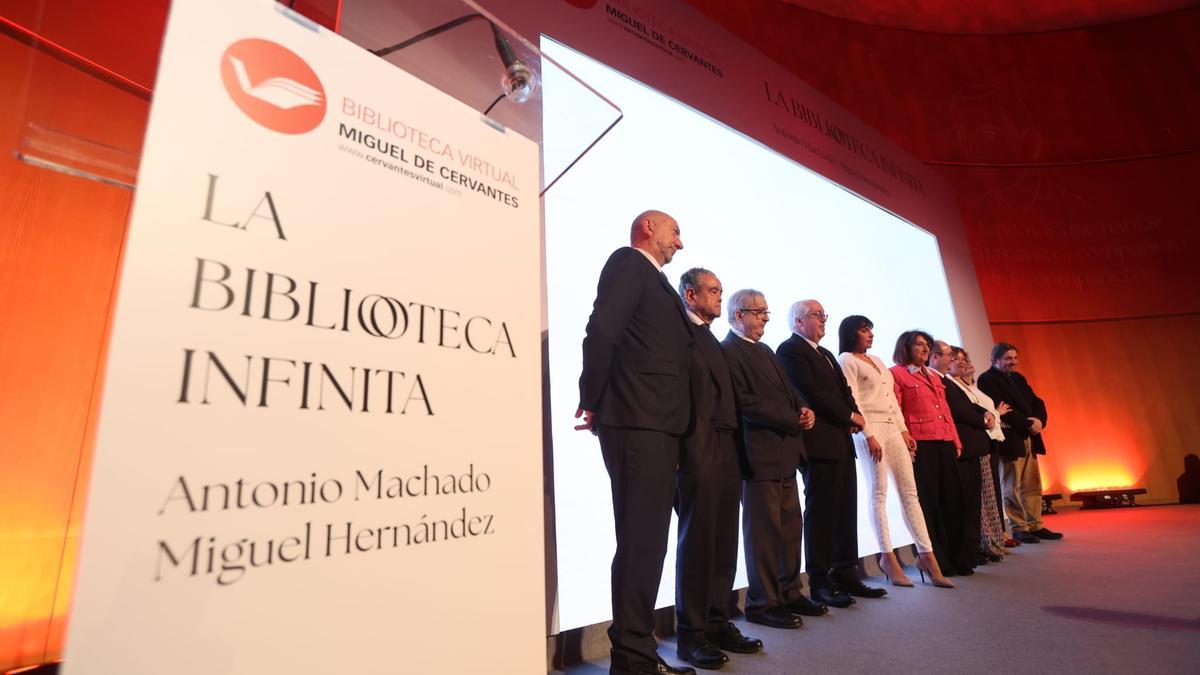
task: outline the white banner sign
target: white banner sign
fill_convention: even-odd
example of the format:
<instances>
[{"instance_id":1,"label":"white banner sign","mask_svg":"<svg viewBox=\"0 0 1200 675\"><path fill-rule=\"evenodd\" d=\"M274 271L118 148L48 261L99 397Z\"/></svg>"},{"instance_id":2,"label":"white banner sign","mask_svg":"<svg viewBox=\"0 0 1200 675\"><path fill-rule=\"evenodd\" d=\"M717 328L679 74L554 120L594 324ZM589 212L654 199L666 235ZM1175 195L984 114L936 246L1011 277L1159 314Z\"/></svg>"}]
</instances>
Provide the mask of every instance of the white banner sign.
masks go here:
<instances>
[{"instance_id":1,"label":"white banner sign","mask_svg":"<svg viewBox=\"0 0 1200 675\"><path fill-rule=\"evenodd\" d=\"M171 11L126 247L108 362L79 575L65 661L69 673L323 673L538 672L545 668L540 392L538 150L533 141L484 125L479 114L344 40L264 0L176 0Z\"/></svg>"}]
</instances>

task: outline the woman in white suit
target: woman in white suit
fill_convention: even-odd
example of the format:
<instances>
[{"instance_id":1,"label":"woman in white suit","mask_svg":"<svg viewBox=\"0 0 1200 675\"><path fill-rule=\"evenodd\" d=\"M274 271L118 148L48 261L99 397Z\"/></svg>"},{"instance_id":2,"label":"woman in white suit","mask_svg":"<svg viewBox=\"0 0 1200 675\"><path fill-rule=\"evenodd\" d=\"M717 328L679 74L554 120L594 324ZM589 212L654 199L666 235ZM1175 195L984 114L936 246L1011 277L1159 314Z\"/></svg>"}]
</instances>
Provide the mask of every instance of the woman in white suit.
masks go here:
<instances>
[{"instance_id":1,"label":"woman in white suit","mask_svg":"<svg viewBox=\"0 0 1200 675\"><path fill-rule=\"evenodd\" d=\"M853 315L844 319L839 326L839 361L856 402L866 422L865 428L855 435L855 443L871 494L871 521L881 549L879 565L891 583L897 586L912 586L895 556L890 537L887 515L887 487L890 474L899 494L904 520L919 553L918 567L931 576L936 586L954 587L943 575L936 560L919 500L913 471L916 443L909 434L895 395L893 375L881 359L866 352L873 345L873 323L865 316Z\"/></svg>"}]
</instances>

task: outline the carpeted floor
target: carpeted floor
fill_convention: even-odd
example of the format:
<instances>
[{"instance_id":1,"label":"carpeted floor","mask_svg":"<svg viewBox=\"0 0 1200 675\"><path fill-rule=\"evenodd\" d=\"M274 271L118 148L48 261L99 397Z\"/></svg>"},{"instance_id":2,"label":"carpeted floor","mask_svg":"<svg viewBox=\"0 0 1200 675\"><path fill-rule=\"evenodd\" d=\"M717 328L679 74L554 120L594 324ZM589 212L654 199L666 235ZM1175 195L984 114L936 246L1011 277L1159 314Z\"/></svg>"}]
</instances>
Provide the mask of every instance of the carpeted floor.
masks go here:
<instances>
[{"instance_id":1,"label":"carpeted floor","mask_svg":"<svg viewBox=\"0 0 1200 675\"><path fill-rule=\"evenodd\" d=\"M1020 546L1004 562L981 567L973 578L955 578L958 588L950 590L921 585L915 568L906 568L918 585L914 588L888 587L889 595L879 600L860 599L854 607L806 620L803 628L791 632L736 621L745 634L764 639L765 651L755 655L734 655L721 672L746 674L807 673L965 673L978 672L1137 673L1141 674L1200 673L1200 506L1172 505L1096 511L1065 510L1046 519L1047 526L1066 535L1062 541ZM566 671L572 675L597 675L607 672L607 661L582 664ZM660 653L668 662L678 664L673 637L660 641ZM873 585L884 583L883 577L867 580Z\"/></svg>"}]
</instances>

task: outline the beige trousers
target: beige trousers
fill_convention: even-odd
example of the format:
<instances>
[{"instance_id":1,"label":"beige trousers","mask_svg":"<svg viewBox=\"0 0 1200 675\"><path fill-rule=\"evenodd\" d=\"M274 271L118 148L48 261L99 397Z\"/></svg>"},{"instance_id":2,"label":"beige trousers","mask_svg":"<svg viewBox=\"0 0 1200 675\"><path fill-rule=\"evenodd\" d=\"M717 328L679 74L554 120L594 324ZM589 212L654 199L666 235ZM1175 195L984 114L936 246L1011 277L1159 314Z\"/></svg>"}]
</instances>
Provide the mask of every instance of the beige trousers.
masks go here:
<instances>
[{"instance_id":1,"label":"beige trousers","mask_svg":"<svg viewBox=\"0 0 1200 675\"><path fill-rule=\"evenodd\" d=\"M1022 531L1033 532L1043 527L1042 512L1042 488L1037 456L1032 450L1030 439L1026 438L1024 442L1024 455L1014 461L1001 461L1001 481L1003 496L1004 509L1014 533Z\"/></svg>"}]
</instances>

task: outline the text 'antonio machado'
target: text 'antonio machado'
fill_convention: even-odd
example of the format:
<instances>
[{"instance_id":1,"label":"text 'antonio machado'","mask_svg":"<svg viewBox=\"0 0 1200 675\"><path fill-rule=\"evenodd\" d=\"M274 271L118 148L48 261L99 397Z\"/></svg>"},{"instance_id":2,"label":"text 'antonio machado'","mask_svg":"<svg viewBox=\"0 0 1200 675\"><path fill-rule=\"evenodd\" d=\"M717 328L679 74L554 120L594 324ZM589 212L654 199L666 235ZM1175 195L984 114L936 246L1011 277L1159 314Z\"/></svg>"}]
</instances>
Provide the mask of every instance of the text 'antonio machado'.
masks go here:
<instances>
[{"instance_id":1,"label":"text 'antonio machado'","mask_svg":"<svg viewBox=\"0 0 1200 675\"><path fill-rule=\"evenodd\" d=\"M319 523L309 520L283 536L230 538L207 535L157 541L154 582L176 578L209 578L221 587L239 582L249 570L336 556L347 556L487 536L495 533L494 516L461 506L441 516L423 513L404 522L362 524L347 520ZM493 486L490 474L476 471L472 462L465 471L439 474L424 465L420 471L405 475L387 474L381 469L355 471L352 479L320 478L313 471L307 479L248 482L242 477L229 482L195 484L182 475L176 479L157 514L249 510L310 506L348 501L377 501L485 493Z\"/></svg>"}]
</instances>

